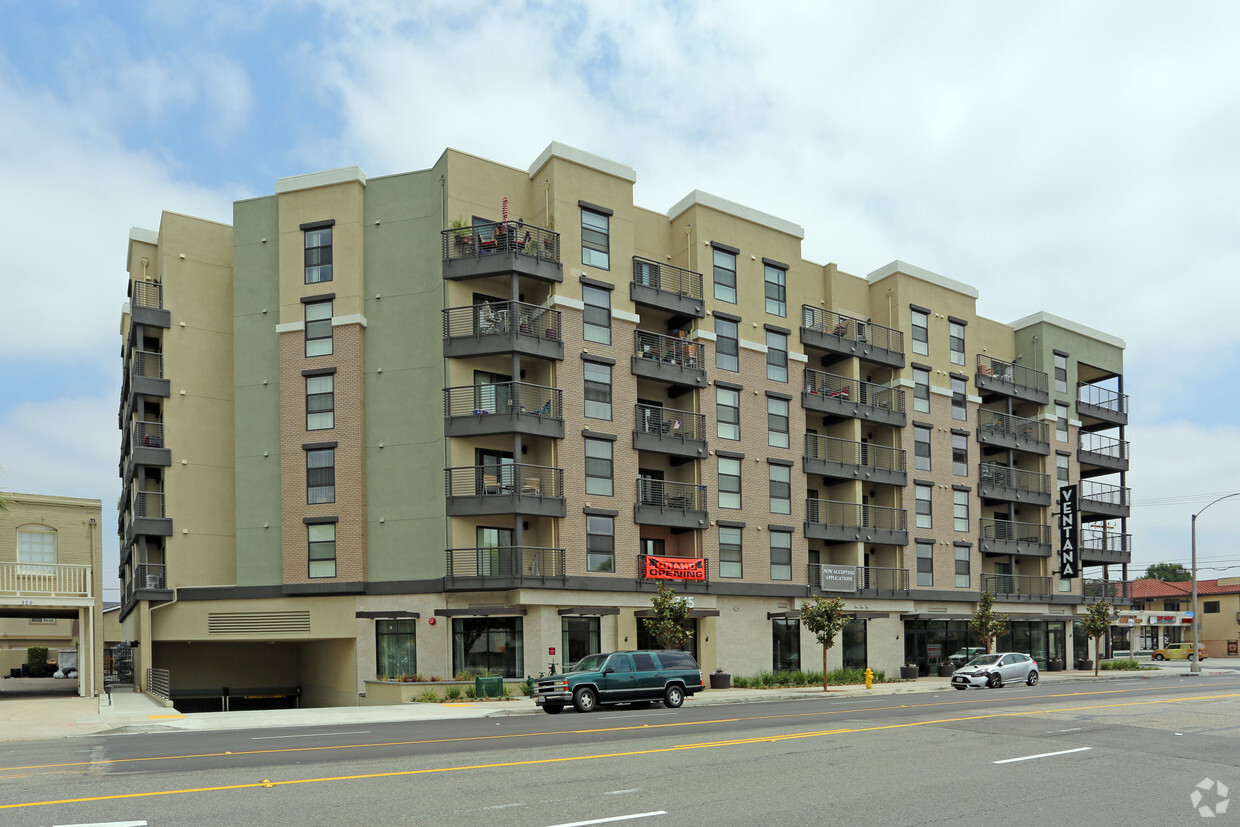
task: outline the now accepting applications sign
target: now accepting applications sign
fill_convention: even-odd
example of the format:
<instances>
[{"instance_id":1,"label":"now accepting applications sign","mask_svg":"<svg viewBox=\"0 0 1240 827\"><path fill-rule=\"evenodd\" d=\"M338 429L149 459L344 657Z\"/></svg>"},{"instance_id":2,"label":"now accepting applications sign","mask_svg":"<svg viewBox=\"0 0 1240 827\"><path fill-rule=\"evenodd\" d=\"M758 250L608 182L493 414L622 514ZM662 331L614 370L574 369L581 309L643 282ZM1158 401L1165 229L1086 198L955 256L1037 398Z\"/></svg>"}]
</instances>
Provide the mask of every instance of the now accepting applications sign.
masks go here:
<instances>
[{"instance_id":1,"label":"now accepting applications sign","mask_svg":"<svg viewBox=\"0 0 1240 827\"><path fill-rule=\"evenodd\" d=\"M825 591L848 592L857 592L856 566L851 566L822 564L821 569L821 589Z\"/></svg>"}]
</instances>

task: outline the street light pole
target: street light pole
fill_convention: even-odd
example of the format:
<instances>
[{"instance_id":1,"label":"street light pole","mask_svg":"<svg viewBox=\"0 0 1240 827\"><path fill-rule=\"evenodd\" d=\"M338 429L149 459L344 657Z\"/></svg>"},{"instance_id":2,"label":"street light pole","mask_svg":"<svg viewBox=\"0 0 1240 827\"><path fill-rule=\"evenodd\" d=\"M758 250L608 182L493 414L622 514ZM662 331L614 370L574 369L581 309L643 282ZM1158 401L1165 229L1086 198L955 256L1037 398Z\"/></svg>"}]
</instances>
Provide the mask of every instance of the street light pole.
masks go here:
<instances>
[{"instance_id":1,"label":"street light pole","mask_svg":"<svg viewBox=\"0 0 1240 827\"><path fill-rule=\"evenodd\" d=\"M1198 517L1211 506L1223 500L1233 497L1240 496L1240 492L1234 492L1218 498L1208 504L1191 517L1191 570L1192 584L1191 590L1192 632L1192 653L1190 663L1190 672L1194 674L1200 674L1200 658L1198 626L1199 622L1197 574L1196 535L1196 522Z\"/></svg>"}]
</instances>

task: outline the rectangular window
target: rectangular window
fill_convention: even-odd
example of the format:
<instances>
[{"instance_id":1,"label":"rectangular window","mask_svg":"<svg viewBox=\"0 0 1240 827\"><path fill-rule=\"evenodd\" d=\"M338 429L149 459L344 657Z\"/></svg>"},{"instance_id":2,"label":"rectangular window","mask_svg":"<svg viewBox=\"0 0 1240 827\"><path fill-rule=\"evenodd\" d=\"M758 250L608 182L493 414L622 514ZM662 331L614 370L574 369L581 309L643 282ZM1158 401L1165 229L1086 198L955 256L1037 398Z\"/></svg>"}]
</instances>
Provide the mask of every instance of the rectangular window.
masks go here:
<instances>
[{"instance_id":1,"label":"rectangular window","mask_svg":"<svg viewBox=\"0 0 1240 827\"><path fill-rule=\"evenodd\" d=\"M587 285L583 285L583 338L587 341L604 344L611 344L611 326L610 291Z\"/></svg>"},{"instance_id":2,"label":"rectangular window","mask_svg":"<svg viewBox=\"0 0 1240 827\"><path fill-rule=\"evenodd\" d=\"M729 509L741 509L741 460L733 458L718 457L718 485L719 507Z\"/></svg>"},{"instance_id":3,"label":"rectangular window","mask_svg":"<svg viewBox=\"0 0 1240 827\"><path fill-rule=\"evenodd\" d=\"M306 383L306 390L307 430L321 430L334 428L334 375L329 375L305 377Z\"/></svg>"},{"instance_id":4,"label":"rectangular window","mask_svg":"<svg viewBox=\"0 0 1240 827\"><path fill-rule=\"evenodd\" d=\"M961 490L953 490L953 506L954 530L958 532L969 532L969 492Z\"/></svg>"},{"instance_id":5,"label":"rectangular window","mask_svg":"<svg viewBox=\"0 0 1240 827\"><path fill-rule=\"evenodd\" d=\"M415 637L416 623L415 619L375 619L376 656L376 671L380 679L394 679L404 676L413 676L417 674Z\"/></svg>"},{"instance_id":6,"label":"rectangular window","mask_svg":"<svg viewBox=\"0 0 1240 827\"><path fill-rule=\"evenodd\" d=\"M955 549L955 586L958 588L970 588L970 548L958 546Z\"/></svg>"},{"instance_id":7,"label":"rectangular window","mask_svg":"<svg viewBox=\"0 0 1240 827\"><path fill-rule=\"evenodd\" d=\"M772 669L777 672L784 671L794 671L801 669L800 658L800 623L798 618L793 617L777 618L772 618Z\"/></svg>"},{"instance_id":8,"label":"rectangular window","mask_svg":"<svg viewBox=\"0 0 1240 827\"><path fill-rule=\"evenodd\" d=\"M961 365L965 365L965 325L955 322L949 321L949 340L950 360L952 364Z\"/></svg>"},{"instance_id":9,"label":"rectangular window","mask_svg":"<svg viewBox=\"0 0 1240 827\"><path fill-rule=\"evenodd\" d=\"M933 486L929 484L919 484L915 484L915 523L917 528L932 528L932 498Z\"/></svg>"},{"instance_id":10,"label":"rectangular window","mask_svg":"<svg viewBox=\"0 0 1240 827\"><path fill-rule=\"evenodd\" d=\"M772 514L791 514L791 470L788 466L774 465L769 465L769 509Z\"/></svg>"},{"instance_id":11,"label":"rectangular window","mask_svg":"<svg viewBox=\"0 0 1240 827\"><path fill-rule=\"evenodd\" d=\"M1202 604L1202 610L1204 614L1220 613L1220 601L1204 601Z\"/></svg>"},{"instance_id":12,"label":"rectangular window","mask_svg":"<svg viewBox=\"0 0 1240 827\"><path fill-rule=\"evenodd\" d=\"M742 530L738 527L719 527L719 577L724 578L742 578Z\"/></svg>"},{"instance_id":13,"label":"rectangular window","mask_svg":"<svg viewBox=\"0 0 1240 827\"><path fill-rule=\"evenodd\" d=\"M584 415L589 418L612 420L612 388L611 383L612 371L611 366L592 362L584 362L583 366L584 370Z\"/></svg>"},{"instance_id":14,"label":"rectangular window","mask_svg":"<svg viewBox=\"0 0 1240 827\"><path fill-rule=\"evenodd\" d=\"M335 475L334 448L309 450L306 451L307 469L307 504L335 503Z\"/></svg>"},{"instance_id":15,"label":"rectangular window","mask_svg":"<svg viewBox=\"0 0 1240 827\"><path fill-rule=\"evenodd\" d=\"M1067 393L1067 370L1068 356L1060 354L1054 354L1054 374L1055 388L1056 392L1063 393Z\"/></svg>"},{"instance_id":16,"label":"rectangular window","mask_svg":"<svg viewBox=\"0 0 1240 827\"><path fill-rule=\"evenodd\" d=\"M912 349L914 354L921 355L928 355L928 313L917 310L912 310L911 315L912 339Z\"/></svg>"},{"instance_id":17,"label":"rectangular window","mask_svg":"<svg viewBox=\"0 0 1240 827\"><path fill-rule=\"evenodd\" d=\"M600 617L581 617L565 616L562 620L562 655L565 669L588 655L602 651L600 644Z\"/></svg>"},{"instance_id":18,"label":"rectangular window","mask_svg":"<svg viewBox=\"0 0 1240 827\"><path fill-rule=\"evenodd\" d=\"M786 272L782 269L765 264L765 291L766 313L782 317L787 317L786 298Z\"/></svg>"},{"instance_id":19,"label":"rectangular window","mask_svg":"<svg viewBox=\"0 0 1240 827\"><path fill-rule=\"evenodd\" d=\"M1069 466L1070 458L1068 455L1058 454L1056 458L1056 474L1058 482L1066 484L1070 483L1070 473Z\"/></svg>"},{"instance_id":20,"label":"rectangular window","mask_svg":"<svg viewBox=\"0 0 1240 827\"><path fill-rule=\"evenodd\" d=\"M332 523L307 525L308 535L308 556L309 564L308 577L313 578L331 578L336 576L336 524Z\"/></svg>"},{"instance_id":21,"label":"rectangular window","mask_svg":"<svg viewBox=\"0 0 1240 827\"><path fill-rule=\"evenodd\" d=\"M585 494L608 496L613 496L613 445L611 441L586 438L585 443Z\"/></svg>"},{"instance_id":22,"label":"rectangular window","mask_svg":"<svg viewBox=\"0 0 1240 827\"><path fill-rule=\"evenodd\" d=\"M586 543L588 571L605 572L615 572L614 531L614 518L606 516L587 515L587 534Z\"/></svg>"},{"instance_id":23,"label":"rectangular window","mask_svg":"<svg viewBox=\"0 0 1240 827\"><path fill-rule=\"evenodd\" d=\"M767 330L766 338L767 354L767 375L769 380L783 382L788 382L788 368L787 335Z\"/></svg>"},{"instance_id":24,"label":"rectangular window","mask_svg":"<svg viewBox=\"0 0 1240 827\"><path fill-rule=\"evenodd\" d=\"M716 367L722 370L733 372L739 371L739 339L737 322L716 318L715 325L716 341L715 345L716 359Z\"/></svg>"},{"instance_id":25,"label":"rectangular window","mask_svg":"<svg viewBox=\"0 0 1240 827\"><path fill-rule=\"evenodd\" d=\"M915 470L931 470L931 454L930 450L931 428L927 426L914 425L914 442Z\"/></svg>"},{"instance_id":26,"label":"rectangular window","mask_svg":"<svg viewBox=\"0 0 1240 827\"><path fill-rule=\"evenodd\" d=\"M958 377L952 376L951 381L952 400L951 409L952 420L967 421L967 393L966 380Z\"/></svg>"},{"instance_id":27,"label":"rectangular window","mask_svg":"<svg viewBox=\"0 0 1240 827\"><path fill-rule=\"evenodd\" d=\"M917 570L916 575L918 587L933 587L933 544L929 542L916 541L916 560Z\"/></svg>"},{"instance_id":28,"label":"rectangular window","mask_svg":"<svg viewBox=\"0 0 1240 827\"><path fill-rule=\"evenodd\" d=\"M609 270L609 216L583 209L581 215L582 264Z\"/></svg>"},{"instance_id":29,"label":"rectangular window","mask_svg":"<svg viewBox=\"0 0 1240 827\"><path fill-rule=\"evenodd\" d=\"M1065 443L1069 442L1069 408L1066 403L1056 402L1056 439L1058 442Z\"/></svg>"},{"instance_id":30,"label":"rectangular window","mask_svg":"<svg viewBox=\"0 0 1240 827\"><path fill-rule=\"evenodd\" d=\"M925 413L930 412L930 373L927 369L913 368L914 386L914 411Z\"/></svg>"},{"instance_id":31,"label":"rectangular window","mask_svg":"<svg viewBox=\"0 0 1240 827\"><path fill-rule=\"evenodd\" d=\"M789 531L769 531L770 539L770 560L771 580L791 581L792 577L791 553L792 549L792 535Z\"/></svg>"},{"instance_id":32,"label":"rectangular window","mask_svg":"<svg viewBox=\"0 0 1240 827\"><path fill-rule=\"evenodd\" d=\"M768 446L786 448L790 447L789 410L789 402L786 400L768 397Z\"/></svg>"},{"instance_id":33,"label":"rectangular window","mask_svg":"<svg viewBox=\"0 0 1240 827\"><path fill-rule=\"evenodd\" d=\"M713 249L714 299L735 304L737 300L737 268L735 255L718 249Z\"/></svg>"},{"instance_id":34,"label":"rectangular window","mask_svg":"<svg viewBox=\"0 0 1240 827\"><path fill-rule=\"evenodd\" d=\"M487 673L508 678L524 678L526 673L523 646L523 617L459 617L452 619L453 674L469 673L473 675Z\"/></svg>"},{"instance_id":35,"label":"rectangular window","mask_svg":"<svg viewBox=\"0 0 1240 827\"><path fill-rule=\"evenodd\" d=\"M952 433L952 440L953 476L969 476L968 461L968 435Z\"/></svg>"},{"instance_id":36,"label":"rectangular window","mask_svg":"<svg viewBox=\"0 0 1240 827\"><path fill-rule=\"evenodd\" d=\"M716 415L717 423L717 434L719 438L731 440L740 440L740 433L739 392L733 389L716 387L717 405Z\"/></svg>"},{"instance_id":37,"label":"rectangular window","mask_svg":"<svg viewBox=\"0 0 1240 827\"><path fill-rule=\"evenodd\" d=\"M333 303L330 301L306 303L304 307L305 349L305 357L312 357L333 354L333 334L332 321Z\"/></svg>"},{"instance_id":38,"label":"rectangular window","mask_svg":"<svg viewBox=\"0 0 1240 827\"><path fill-rule=\"evenodd\" d=\"M332 227L304 230L304 259L305 283L309 284L332 281L333 277L332 268L333 255L332 250Z\"/></svg>"}]
</instances>

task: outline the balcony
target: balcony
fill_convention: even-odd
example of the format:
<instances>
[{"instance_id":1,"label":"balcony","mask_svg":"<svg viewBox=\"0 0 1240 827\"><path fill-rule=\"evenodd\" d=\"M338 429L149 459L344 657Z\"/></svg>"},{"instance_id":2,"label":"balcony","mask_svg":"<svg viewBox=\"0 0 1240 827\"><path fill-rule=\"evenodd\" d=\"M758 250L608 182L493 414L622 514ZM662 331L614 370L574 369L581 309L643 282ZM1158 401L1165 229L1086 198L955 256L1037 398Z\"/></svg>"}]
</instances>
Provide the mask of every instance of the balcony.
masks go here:
<instances>
[{"instance_id":1,"label":"balcony","mask_svg":"<svg viewBox=\"0 0 1240 827\"><path fill-rule=\"evenodd\" d=\"M1043 507L1050 506L1052 501L1050 475L1013 468L990 462L979 463L979 495L985 500L1018 503L1027 503Z\"/></svg>"},{"instance_id":2,"label":"balcony","mask_svg":"<svg viewBox=\"0 0 1240 827\"><path fill-rule=\"evenodd\" d=\"M562 390L555 388L518 382L506 382L480 385L457 386L444 389L444 432L447 437L467 437L498 434L521 434L530 436L563 439L565 431L562 407Z\"/></svg>"},{"instance_id":3,"label":"balcony","mask_svg":"<svg viewBox=\"0 0 1240 827\"><path fill-rule=\"evenodd\" d=\"M905 509L828 500L807 499L807 517L804 527L805 536L810 539L819 539L834 543L857 542L903 546L908 544L907 515Z\"/></svg>"},{"instance_id":4,"label":"balcony","mask_svg":"<svg viewBox=\"0 0 1240 827\"><path fill-rule=\"evenodd\" d=\"M150 422L138 420L133 422L129 435L129 460L132 465L171 466L170 451L164 443L164 428L162 422Z\"/></svg>"},{"instance_id":5,"label":"balcony","mask_svg":"<svg viewBox=\"0 0 1240 827\"><path fill-rule=\"evenodd\" d=\"M1050 449L1048 423L982 408L978 410L977 440L982 445L990 448L1018 450L1041 455L1049 455Z\"/></svg>"},{"instance_id":6,"label":"balcony","mask_svg":"<svg viewBox=\"0 0 1240 827\"><path fill-rule=\"evenodd\" d=\"M806 368L804 372L804 389L802 395L802 405L806 410L822 413L832 419L856 419L900 427L906 426L905 391Z\"/></svg>"},{"instance_id":7,"label":"balcony","mask_svg":"<svg viewBox=\"0 0 1240 827\"><path fill-rule=\"evenodd\" d=\"M1110 389L1079 382L1076 409L1084 430L1089 430L1128 425L1128 395Z\"/></svg>"},{"instance_id":8,"label":"balcony","mask_svg":"<svg viewBox=\"0 0 1240 827\"><path fill-rule=\"evenodd\" d=\"M669 455L673 466L689 461L705 458L707 454L707 445L705 429L705 415L698 413L649 405L637 404L635 408L635 428L633 434L633 446L635 450Z\"/></svg>"},{"instance_id":9,"label":"balcony","mask_svg":"<svg viewBox=\"0 0 1240 827\"><path fill-rule=\"evenodd\" d=\"M907 485L906 452L902 449L806 433L802 468L806 474L821 476L834 480L861 480L880 484L902 486Z\"/></svg>"},{"instance_id":10,"label":"balcony","mask_svg":"<svg viewBox=\"0 0 1240 827\"><path fill-rule=\"evenodd\" d=\"M534 516L563 517L567 514L563 490L563 470L559 468L519 464L456 467L445 469L445 480L447 496L446 510L449 516L471 516L517 514Z\"/></svg>"},{"instance_id":11,"label":"balcony","mask_svg":"<svg viewBox=\"0 0 1240 827\"><path fill-rule=\"evenodd\" d=\"M1114 518L1128 517L1130 513L1130 488L1086 480L1082 480L1079 489L1079 506L1082 520L1089 522Z\"/></svg>"},{"instance_id":12,"label":"balcony","mask_svg":"<svg viewBox=\"0 0 1240 827\"><path fill-rule=\"evenodd\" d=\"M446 585L450 588L476 589L505 585L538 584L549 579L560 580L566 577L566 549L519 546L501 546L503 547L446 549Z\"/></svg>"},{"instance_id":13,"label":"balcony","mask_svg":"<svg viewBox=\"0 0 1240 827\"><path fill-rule=\"evenodd\" d=\"M1080 530L1079 546L1082 565L1097 565L1126 564L1131 562L1132 538L1130 534L1110 530L1105 524L1100 527L1082 526Z\"/></svg>"},{"instance_id":14,"label":"balcony","mask_svg":"<svg viewBox=\"0 0 1240 827\"><path fill-rule=\"evenodd\" d=\"M1090 432L1081 432L1079 438L1078 461L1081 467L1081 477L1089 477L1119 471L1127 471L1129 467L1128 442L1117 438Z\"/></svg>"},{"instance_id":15,"label":"balcony","mask_svg":"<svg viewBox=\"0 0 1240 827\"><path fill-rule=\"evenodd\" d=\"M1051 553L1051 529L1049 525L989 518L979 519L981 534L980 550L984 553L995 554L1020 555L1034 557L1049 557Z\"/></svg>"},{"instance_id":16,"label":"balcony","mask_svg":"<svg viewBox=\"0 0 1240 827\"><path fill-rule=\"evenodd\" d=\"M562 361L564 357L561 313L545 307L518 302L502 302L443 309L443 355L448 358L465 358L485 356L517 354L541 359Z\"/></svg>"},{"instance_id":17,"label":"balcony","mask_svg":"<svg viewBox=\"0 0 1240 827\"><path fill-rule=\"evenodd\" d=\"M12 603L4 598L15 598L22 599L18 605L26 605L25 599L91 598L93 594L91 565L29 563L23 562L0 562L0 602Z\"/></svg>"},{"instance_id":18,"label":"balcony","mask_svg":"<svg viewBox=\"0 0 1240 827\"><path fill-rule=\"evenodd\" d=\"M709 524L706 499L707 487L698 484L641 478L636 481L637 500L634 509L634 523L662 526L682 530L704 529Z\"/></svg>"},{"instance_id":19,"label":"balcony","mask_svg":"<svg viewBox=\"0 0 1240 827\"><path fill-rule=\"evenodd\" d=\"M170 382L164 376L162 353L142 350L133 350L130 356L127 392L138 395L170 398Z\"/></svg>"},{"instance_id":20,"label":"balcony","mask_svg":"<svg viewBox=\"0 0 1240 827\"><path fill-rule=\"evenodd\" d=\"M888 597L908 597L910 580L909 570L896 568L872 567L856 567L857 587L855 596L871 598ZM808 568L809 572L808 583L813 591L822 591L821 578L822 568L821 564L810 564Z\"/></svg>"},{"instance_id":21,"label":"balcony","mask_svg":"<svg viewBox=\"0 0 1240 827\"><path fill-rule=\"evenodd\" d=\"M1049 601L1053 593L1052 578L1047 576L1013 575L988 573L981 573L982 592L989 592L1000 600L1011 601L1032 602Z\"/></svg>"},{"instance_id":22,"label":"balcony","mask_svg":"<svg viewBox=\"0 0 1240 827\"><path fill-rule=\"evenodd\" d=\"M134 537L142 535L172 536L172 519L165 517L165 501L163 492L135 491L132 496L129 512L133 517L126 533L126 542L131 542Z\"/></svg>"},{"instance_id":23,"label":"balcony","mask_svg":"<svg viewBox=\"0 0 1240 827\"><path fill-rule=\"evenodd\" d=\"M800 332L802 344L825 352L833 356L844 358L855 356L866 361L897 368L904 368L905 362L903 332L808 305L802 305L802 325Z\"/></svg>"},{"instance_id":24,"label":"balcony","mask_svg":"<svg viewBox=\"0 0 1240 827\"><path fill-rule=\"evenodd\" d=\"M984 401L990 401L999 396L1012 397L1045 406L1049 401L1048 373L1024 366L1000 360L978 353L975 384Z\"/></svg>"},{"instance_id":25,"label":"balcony","mask_svg":"<svg viewBox=\"0 0 1240 827\"><path fill-rule=\"evenodd\" d=\"M442 277L448 280L471 279L510 274L555 283L563 282L563 271L560 256L560 237L558 233L518 221L501 221L442 231Z\"/></svg>"},{"instance_id":26,"label":"balcony","mask_svg":"<svg viewBox=\"0 0 1240 827\"><path fill-rule=\"evenodd\" d=\"M152 281L131 280L129 288L131 325L136 326L149 326L167 329L171 327L169 310L164 309L162 295L162 283Z\"/></svg>"},{"instance_id":27,"label":"balcony","mask_svg":"<svg viewBox=\"0 0 1240 827\"><path fill-rule=\"evenodd\" d=\"M1104 579L1082 579L1082 593L1085 603L1095 603L1105 600L1113 604L1122 604L1129 605L1133 602L1130 582Z\"/></svg>"},{"instance_id":28,"label":"balcony","mask_svg":"<svg viewBox=\"0 0 1240 827\"><path fill-rule=\"evenodd\" d=\"M706 388L705 365L709 357L705 341L694 341L638 329L634 335L634 349L632 359L632 373L636 376L683 388Z\"/></svg>"},{"instance_id":29,"label":"balcony","mask_svg":"<svg viewBox=\"0 0 1240 827\"><path fill-rule=\"evenodd\" d=\"M696 318L705 318L703 295L703 274L682 268L635 256L633 260L633 279L630 286L630 298L636 304L672 313L677 316Z\"/></svg>"}]
</instances>

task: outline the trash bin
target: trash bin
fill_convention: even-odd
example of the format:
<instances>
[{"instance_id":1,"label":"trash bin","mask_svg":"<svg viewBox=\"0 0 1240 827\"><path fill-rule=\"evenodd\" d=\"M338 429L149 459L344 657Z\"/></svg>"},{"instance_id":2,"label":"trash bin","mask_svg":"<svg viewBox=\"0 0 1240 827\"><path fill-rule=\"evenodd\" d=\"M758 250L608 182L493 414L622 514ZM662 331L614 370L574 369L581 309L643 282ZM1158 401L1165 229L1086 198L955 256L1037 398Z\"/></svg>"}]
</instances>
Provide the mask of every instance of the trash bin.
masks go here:
<instances>
[{"instance_id":1,"label":"trash bin","mask_svg":"<svg viewBox=\"0 0 1240 827\"><path fill-rule=\"evenodd\" d=\"M499 698L503 696L503 680L502 676L479 676L475 678L475 694L477 698Z\"/></svg>"}]
</instances>

